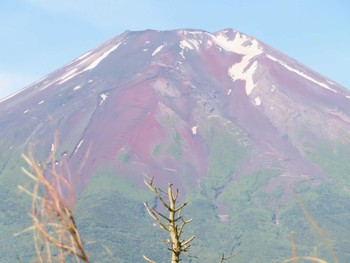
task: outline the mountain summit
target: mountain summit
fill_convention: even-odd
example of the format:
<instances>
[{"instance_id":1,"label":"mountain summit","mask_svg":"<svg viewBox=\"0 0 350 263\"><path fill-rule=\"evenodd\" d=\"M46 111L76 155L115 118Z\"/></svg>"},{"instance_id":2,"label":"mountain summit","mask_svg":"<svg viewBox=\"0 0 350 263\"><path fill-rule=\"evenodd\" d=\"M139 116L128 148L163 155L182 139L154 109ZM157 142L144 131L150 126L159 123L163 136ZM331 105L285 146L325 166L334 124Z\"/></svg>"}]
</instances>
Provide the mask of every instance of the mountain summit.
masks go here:
<instances>
[{"instance_id":1,"label":"mountain summit","mask_svg":"<svg viewBox=\"0 0 350 263\"><path fill-rule=\"evenodd\" d=\"M237 262L278 262L289 257L292 246L290 231L296 232L298 252L307 255L316 247L323 258L332 258L295 201L296 194L303 199L307 208L323 228L342 262L350 261L346 236L350 237L349 208L350 201L349 166L350 148L350 92L342 87L260 41L232 29L211 33L201 30L143 31L133 32L127 31L81 56L19 92L0 101L0 180L3 190L1 213L3 218L24 214L21 209L8 213L8 206L15 203L15 188L18 181L24 180L20 174L20 156L32 142L37 159L45 160L52 149L53 134L57 130L60 140L56 164L67 163L72 174L79 174L77 188L78 196L76 214L83 230L83 238L101 241L115 254L105 262L139 262L156 238L150 222L141 205L149 197L142 185L143 175L155 176L160 185L170 182L180 189L182 195L190 201L190 213L196 225L193 230L198 237L192 253L198 255L187 262L213 262L223 253L235 253ZM6 221L0 228L9 236L25 225L20 217L8 229ZM9 251L1 262L13 262L16 240L3 246ZM21 257L29 258L30 244L20 244L23 250ZM95 247L96 258L104 253ZM166 258L159 250L159 262Z\"/></svg>"}]
</instances>

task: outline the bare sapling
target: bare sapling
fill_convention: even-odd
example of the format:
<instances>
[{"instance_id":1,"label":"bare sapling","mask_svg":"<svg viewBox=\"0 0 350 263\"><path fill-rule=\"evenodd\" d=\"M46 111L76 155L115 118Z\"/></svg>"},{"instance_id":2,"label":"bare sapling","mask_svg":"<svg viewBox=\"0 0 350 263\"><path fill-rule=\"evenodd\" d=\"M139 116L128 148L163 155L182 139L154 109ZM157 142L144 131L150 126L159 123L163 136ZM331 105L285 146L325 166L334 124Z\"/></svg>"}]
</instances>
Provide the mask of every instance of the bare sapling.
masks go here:
<instances>
[{"instance_id":1,"label":"bare sapling","mask_svg":"<svg viewBox=\"0 0 350 263\"><path fill-rule=\"evenodd\" d=\"M161 204L168 212L168 215L159 211L156 209L149 206L145 203L144 204L149 214L156 222L161 228L169 233L170 238L165 241L169 244L169 249L171 252L171 263L178 263L180 260L180 255L184 252L188 252L191 246L191 242L195 239L195 235L186 240L182 238L183 231L185 226L193 220L191 219L185 220L181 214L182 210L187 204L187 202L177 205L179 194L178 188L175 192L172 184L168 184L167 192L153 186L154 178L148 178L148 180L144 180L145 183L150 190L154 193ZM156 263L145 256L143 256L145 260L151 263ZM166 202L166 196L168 200Z\"/></svg>"}]
</instances>

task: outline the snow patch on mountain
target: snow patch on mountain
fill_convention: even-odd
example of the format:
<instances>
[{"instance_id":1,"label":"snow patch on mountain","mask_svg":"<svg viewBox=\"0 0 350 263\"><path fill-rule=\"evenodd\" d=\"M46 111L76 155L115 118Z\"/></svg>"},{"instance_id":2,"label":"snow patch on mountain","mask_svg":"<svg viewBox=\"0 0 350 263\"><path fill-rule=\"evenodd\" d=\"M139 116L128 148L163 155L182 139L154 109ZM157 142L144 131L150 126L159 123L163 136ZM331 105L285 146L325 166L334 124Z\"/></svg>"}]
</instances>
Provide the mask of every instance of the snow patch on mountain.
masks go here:
<instances>
[{"instance_id":1,"label":"snow patch on mountain","mask_svg":"<svg viewBox=\"0 0 350 263\"><path fill-rule=\"evenodd\" d=\"M73 91L75 91L81 88L81 85L77 85L79 86L75 86L73 89Z\"/></svg>"},{"instance_id":2,"label":"snow patch on mountain","mask_svg":"<svg viewBox=\"0 0 350 263\"><path fill-rule=\"evenodd\" d=\"M201 40L196 39L192 39L188 38L188 39L180 41L180 43L179 45L182 50L199 50L201 45L202 45L203 41Z\"/></svg>"},{"instance_id":3,"label":"snow patch on mountain","mask_svg":"<svg viewBox=\"0 0 350 263\"><path fill-rule=\"evenodd\" d=\"M221 33L217 35L213 36L213 40L217 45L223 49L228 52L233 52L242 55L241 61L232 65L228 70L228 74L232 79L233 81L240 80L244 80L246 83L245 90L246 88L246 94L249 96L254 88L255 84L253 79L253 75L257 68L257 61L251 62L252 58L253 58L262 53L263 51L257 40L251 39L245 35L237 32L233 40Z\"/></svg>"},{"instance_id":4,"label":"snow patch on mountain","mask_svg":"<svg viewBox=\"0 0 350 263\"><path fill-rule=\"evenodd\" d=\"M201 44L201 40L189 39L188 40L193 46L196 50L199 50L199 48Z\"/></svg>"},{"instance_id":5,"label":"snow patch on mountain","mask_svg":"<svg viewBox=\"0 0 350 263\"><path fill-rule=\"evenodd\" d=\"M198 35L197 34L201 35L205 32L202 31L190 30L185 30L183 31L184 35L190 34L194 35Z\"/></svg>"},{"instance_id":6,"label":"snow patch on mountain","mask_svg":"<svg viewBox=\"0 0 350 263\"><path fill-rule=\"evenodd\" d=\"M66 65L68 66L75 63L76 62L83 59L89 55L90 55L92 51L88 51L90 52L87 52L77 58Z\"/></svg>"},{"instance_id":7,"label":"snow patch on mountain","mask_svg":"<svg viewBox=\"0 0 350 263\"><path fill-rule=\"evenodd\" d=\"M114 51L124 42L119 42L119 43L115 45L106 51L104 51L100 56L100 53L91 55L79 63L76 67L72 69L66 74L57 80L60 82L58 83L59 85L64 83L76 76L86 71L94 69L98 64L99 64ZM92 60L93 59L94 59L88 66L78 71L78 67ZM99 56L96 58L94 57Z\"/></svg>"},{"instance_id":8,"label":"snow patch on mountain","mask_svg":"<svg viewBox=\"0 0 350 263\"><path fill-rule=\"evenodd\" d=\"M261 105L261 101L260 97L256 97L254 100L254 102L256 106L260 106Z\"/></svg>"},{"instance_id":9,"label":"snow patch on mountain","mask_svg":"<svg viewBox=\"0 0 350 263\"><path fill-rule=\"evenodd\" d=\"M152 54L152 56L154 56L163 49L166 45L166 43L164 43L164 44L156 48Z\"/></svg>"},{"instance_id":10,"label":"snow patch on mountain","mask_svg":"<svg viewBox=\"0 0 350 263\"><path fill-rule=\"evenodd\" d=\"M183 59L185 59L184 52L184 50L181 50L179 53Z\"/></svg>"},{"instance_id":11,"label":"snow patch on mountain","mask_svg":"<svg viewBox=\"0 0 350 263\"><path fill-rule=\"evenodd\" d=\"M193 135L196 135L197 133L197 126L193 126L191 129Z\"/></svg>"},{"instance_id":12,"label":"snow patch on mountain","mask_svg":"<svg viewBox=\"0 0 350 263\"><path fill-rule=\"evenodd\" d=\"M326 84L322 82L320 82L311 77L303 72L296 69L290 66L286 63L268 54L266 54L267 58L278 63L290 71L295 73L310 81L315 83L324 88L333 92L337 93L337 90L334 89L330 87Z\"/></svg>"},{"instance_id":13,"label":"snow patch on mountain","mask_svg":"<svg viewBox=\"0 0 350 263\"><path fill-rule=\"evenodd\" d=\"M103 93L101 94L100 95L101 100L99 104L100 105L102 105L104 102L104 100L105 102L108 97L108 93Z\"/></svg>"},{"instance_id":14,"label":"snow patch on mountain","mask_svg":"<svg viewBox=\"0 0 350 263\"><path fill-rule=\"evenodd\" d=\"M92 51L90 51L82 55L76 59L71 63L73 63L80 60L84 59L86 57L91 54Z\"/></svg>"},{"instance_id":15,"label":"snow patch on mountain","mask_svg":"<svg viewBox=\"0 0 350 263\"><path fill-rule=\"evenodd\" d=\"M177 170L172 168L165 167L162 169L168 171L173 172L177 172Z\"/></svg>"},{"instance_id":16,"label":"snow patch on mountain","mask_svg":"<svg viewBox=\"0 0 350 263\"><path fill-rule=\"evenodd\" d=\"M194 49L191 44L187 41L186 40L182 40L180 43L181 50L182 49L187 49L185 48L192 50Z\"/></svg>"},{"instance_id":17,"label":"snow patch on mountain","mask_svg":"<svg viewBox=\"0 0 350 263\"><path fill-rule=\"evenodd\" d=\"M249 55L253 57L263 52L262 48L257 40L249 38L249 37L245 35L238 32L237 32L234 39L231 39L224 34L220 33L212 36L214 42L223 49L228 52L232 52L243 55Z\"/></svg>"},{"instance_id":18,"label":"snow patch on mountain","mask_svg":"<svg viewBox=\"0 0 350 263\"><path fill-rule=\"evenodd\" d=\"M113 46L113 47L106 51L98 58L87 67L83 70L85 71L90 70L94 68L107 57L114 51L123 43L121 42L117 44Z\"/></svg>"},{"instance_id":19,"label":"snow patch on mountain","mask_svg":"<svg viewBox=\"0 0 350 263\"><path fill-rule=\"evenodd\" d=\"M31 86L33 86L41 82L42 82L50 76L48 75L47 75L42 78L38 80L31 84ZM48 82L46 81L45 81L44 84ZM35 89L37 88L36 86Z\"/></svg>"},{"instance_id":20,"label":"snow patch on mountain","mask_svg":"<svg viewBox=\"0 0 350 263\"><path fill-rule=\"evenodd\" d=\"M78 71L77 73L78 68L73 68L64 75L57 80L59 85L65 82L82 72L83 71ZM46 88L52 84L53 83L51 83L47 85L40 89L42 90L46 89Z\"/></svg>"},{"instance_id":21,"label":"snow patch on mountain","mask_svg":"<svg viewBox=\"0 0 350 263\"><path fill-rule=\"evenodd\" d=\"M238 80L245 80L246 84L245 88L247 96L249 96L254 88L255 88L255 84L253 79L253 75L255 72L257 68L257 61L254 61L254 62L250 64L250 57L246 56L244 56L241 62L235 64L228 69L228 74L232 79L233 81Z\"/></svg>"},{"instance_id":22,"label":"snow patch on mountain","mask_svg":"<svg viewBox=\"0 0 350 263\"><path fill-rule=\"evenodd\" d=\"M22 91L23 90L21 90L17 92L4 98L0 100L0 103L9 99L13 97Z\"/></svg>"}]
</instances>

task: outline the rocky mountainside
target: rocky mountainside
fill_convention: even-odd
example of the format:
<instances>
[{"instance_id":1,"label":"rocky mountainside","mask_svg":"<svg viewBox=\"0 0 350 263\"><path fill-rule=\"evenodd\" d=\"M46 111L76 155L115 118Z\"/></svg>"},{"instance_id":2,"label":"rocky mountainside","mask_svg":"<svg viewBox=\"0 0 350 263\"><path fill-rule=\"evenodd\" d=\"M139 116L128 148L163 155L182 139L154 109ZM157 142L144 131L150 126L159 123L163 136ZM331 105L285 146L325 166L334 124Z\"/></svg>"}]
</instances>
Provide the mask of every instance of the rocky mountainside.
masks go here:
<instances>
[{"instance_id":1,"label":"rocky mountainside","mask_svg":"<svg viewBox=\"0 0 350 263\"><path fill-rule=\"evenodd\" d=\"M31 223L26 218L25 208L16 190L18 182L26 183L21 172L21 155L31 143L38 160L45 160L51 151L55 130L59 135L59 147L56 153L56 166L67 163L72 174L76 175L78 198L75 212L86 240L95 240L107 246L114 254L105 262L142 262L142 253L157 253L159 263L167 258L159 248L159 229L154 229L143 208L142 202L151 198L142 184L144 175L155 176L159 186L172 182L190 202L189 216L193 217L195 224L192 230L198 237L191 256L184 262L214 262L223 253L235 253L237 262L278 262L289 257L292 244L290 231L295 231L300 254L310 254L316 246L319 255L330 261L331 256L295 200L298 195L324 231L342 263L350 260L347 240L350 235L350 177L350 92L337 84L258 40L231 29L212 33L196 30L153 31L125 32L80 57L19 92L0 101L0 163L2 195L0 230L12 241L1 240L3 262L14 262L16 257L26 262L34 254L31 245L23 236L15 238L11 236ZM96 246L91 248L96 258L105 253ZM133 229L140 229L131 235L126 235Z\"/></svg>"}]
</instances>

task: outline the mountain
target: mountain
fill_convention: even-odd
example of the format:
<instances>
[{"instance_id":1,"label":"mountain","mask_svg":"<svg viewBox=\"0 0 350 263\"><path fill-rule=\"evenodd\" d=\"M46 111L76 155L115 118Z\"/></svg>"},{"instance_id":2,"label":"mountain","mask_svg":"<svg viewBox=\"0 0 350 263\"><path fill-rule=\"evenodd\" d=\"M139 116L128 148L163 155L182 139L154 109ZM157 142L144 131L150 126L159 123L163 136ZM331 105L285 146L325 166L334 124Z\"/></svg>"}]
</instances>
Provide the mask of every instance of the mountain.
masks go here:
<instances>
[{"instance_id":1,"label":"mountain","mask_svg":"<svg viewBox=\"0 0 350 263\"><path fill-rule=\"evenodd\" d=\"M88 248L94 258L100 262L142 262L142 255L147 254L159 262L167 261L166 249L160 241L163 237L160 229L154 228L143 206L143 201L156 202L143 184L144 175L155 176L156 182L161 187L170 182L180 189L181 197L190 201L186 216L193 218L192 226L188 226L188 235L193 233L197 235L190 257L183 258L185 262L216 262L222 254L236 253L235 262L278 262L291 257L292 241L291 231L295 233L298 255L311 255L316 247L319 256L327 260L333 260L332 256L296 200L301 199L322 230L341 262L350 261L348 238L350 234L350 162L350 91L260 41L232 29L211 33L201 30L143 31L133 32L127 31L83 55L17 93L0 101L0 177L1 189L0 230L5 238L1 239L1 262L26 262L35 255L30 234L12 235L31 225L26 213L31 206L25 196L16 190L18 184L28 184L20 169L24 164L20 156L32 145L37 160L45 160L51 151L55 130L59 135L59 147L56 153L56 165L67 164L76 181L77 201L74 211L83 239L89 242ZM112 254L107 253L102 247L108 247Z\"/></svg>"}]
</instances>

